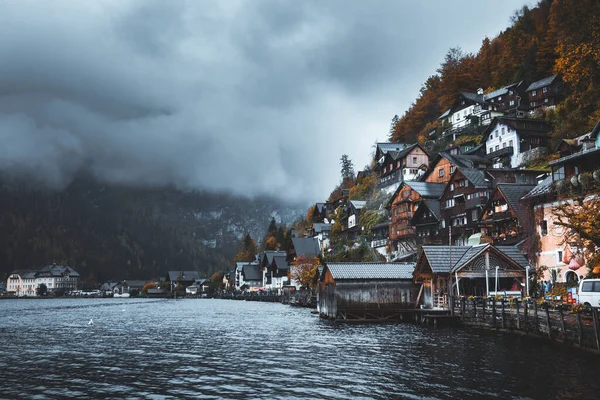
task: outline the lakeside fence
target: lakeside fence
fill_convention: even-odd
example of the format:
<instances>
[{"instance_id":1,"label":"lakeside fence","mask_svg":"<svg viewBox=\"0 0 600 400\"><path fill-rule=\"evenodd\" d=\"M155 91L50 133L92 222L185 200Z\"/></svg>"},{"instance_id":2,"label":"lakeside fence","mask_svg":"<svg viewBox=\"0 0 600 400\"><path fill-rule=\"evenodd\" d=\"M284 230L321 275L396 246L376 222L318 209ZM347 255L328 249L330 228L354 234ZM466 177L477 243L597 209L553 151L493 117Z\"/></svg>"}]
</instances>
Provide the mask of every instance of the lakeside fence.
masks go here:
<instances>
[{"instance_id":1,"label":"lakeside fence","mask_svg":"<svg viewBox=\"0 0 600 400\"><path fill-rule=\"evenodd\" d=\"M546 337L551 341L569 345L600 354L600 318L598 309L592 309L586 310L580 307L571 307L560 304L554 305L547 303L538 304L534 301L520 301L516 299L475 299L471 300L462 298L455 301L453 311L455 316L459 316L463 325L506 331L528 335Z\"/></svg>"}]
</instances>

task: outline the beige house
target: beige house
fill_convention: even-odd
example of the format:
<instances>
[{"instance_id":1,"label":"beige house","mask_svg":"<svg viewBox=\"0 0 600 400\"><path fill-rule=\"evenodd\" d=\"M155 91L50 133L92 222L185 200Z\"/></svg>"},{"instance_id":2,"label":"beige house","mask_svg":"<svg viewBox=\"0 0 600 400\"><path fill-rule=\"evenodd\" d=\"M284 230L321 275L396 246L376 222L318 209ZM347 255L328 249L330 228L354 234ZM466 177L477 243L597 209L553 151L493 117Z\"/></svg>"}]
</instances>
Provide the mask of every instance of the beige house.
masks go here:
<instances>
[{"instance_id":1,"label":"beige house","mask_svg":"<svg viewBox=\"0 0 600 400\"><path fill-rule=\"evenodd\" d=\"M79 274L72 268L68 266L60 266L54 265L48 265L38 270L15 270L9 276L6 283L8 293L18 297L30 297L37 296L37 290L42 284L45 285L48 291L65 290L77 290L79 279Z\"/></svg>"}]
</instances>

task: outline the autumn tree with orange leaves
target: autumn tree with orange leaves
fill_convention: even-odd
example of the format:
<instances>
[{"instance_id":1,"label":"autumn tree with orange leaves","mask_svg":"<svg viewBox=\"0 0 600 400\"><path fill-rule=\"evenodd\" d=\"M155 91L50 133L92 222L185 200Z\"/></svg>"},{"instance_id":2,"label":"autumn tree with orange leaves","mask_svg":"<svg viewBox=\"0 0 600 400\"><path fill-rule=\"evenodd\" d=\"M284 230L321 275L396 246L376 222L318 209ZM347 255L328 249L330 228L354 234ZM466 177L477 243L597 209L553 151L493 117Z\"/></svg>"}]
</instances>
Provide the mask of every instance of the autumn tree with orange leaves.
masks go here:
<instances>
[{"instance_id":1,"label":"autumn tree with orange leaves","mask_svg":"<svg viewBox=\"0 0 600 400\"><path fill-rule=\"evenodd\" d=\"M299 282L302 287L314 289L317 285L318 273L318 267L322 265L319 257L313 256L298 256L296 258L294 267L291 273L292 278L298 282Z\"/></svg>"},{"instance_id":2,"label":"autumn tree with orange leaves","mask_svg":"<svg viewBox=\"0 0 600 400\"><path fill-rule=\"evenodd\" d=\"M600 248L600 198L597 195L585 197L581 196L565 202L553 208L553 212L555 217L554 224L565 228L565 238L564 243L569 244L584 252L584 257L590 270L596 266L600 266Z\"/></svg>"}]
</instances>

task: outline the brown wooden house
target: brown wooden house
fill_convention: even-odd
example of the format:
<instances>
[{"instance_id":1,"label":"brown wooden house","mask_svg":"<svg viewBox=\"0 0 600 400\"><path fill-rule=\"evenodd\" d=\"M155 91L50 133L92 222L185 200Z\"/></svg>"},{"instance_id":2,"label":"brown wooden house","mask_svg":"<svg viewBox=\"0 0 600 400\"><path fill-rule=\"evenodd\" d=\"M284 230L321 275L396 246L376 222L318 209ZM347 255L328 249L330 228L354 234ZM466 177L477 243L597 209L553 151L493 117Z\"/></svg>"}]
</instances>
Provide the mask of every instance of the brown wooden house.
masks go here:
<instances>
[{"instance_id":1,"label":"brown wooden house","mask_svg":"<svg viewBox=\"0 0 600 400\"><path fill-rule=\"evenodd\" d=\"M473 234L479 232L478 223L483 207L487 202L492 188L492 178L483 171L474 169L464 168L456 169L440 198L441 208L442 226L445 232L444 237L449 238L448 228L451 228L452 245L459 245L467 244L468 238Z\"/></svg>"},{"instance_id":2,"label":"brown wooden house","mask_svg":"<svg viewBox=\"0 0 600 400\"><path fill-rule=\"evenodd\" d=\"M432 162L425 178L425 182L436 183L448 183L450 180L452 175L457 167L478 169L490 167L493 164L486 158L478 155L470 154L459 154L453 155L447 152L440 152L436 158Z\"/></svg>"},{"instance_id":3,"label":"brown wooden house","mask_svg":"<svg viewBox=\"0 0 600 400\"><path fill-rule=\"evenodd\" d=\"M415 229L416 245L423 245L444 244L444 239L441 234L442 230L441 221L442 221L440 205L440 200L436 199L423 199L414 214L411 222Z\"/></svg>"},{"instance_id":4,"label":"brown wooden house","mask_svg":"<svg viewBox=\"0 0 600 400\"><path fill-rule=\"evenodd\" d=\"M438 199L444 189L445 185L441 183L415 182L403 182L396 191L389 202L388 207L391 211L391 222L389 226L389 237L392 247L392 251L400 255L411 253L416 251L415 234L415 229L412 224L412 219L420 203L424 199Z\"/></svg>"},{"instance_id":5,"label":"brown wooden house","mask_svg":"<svg viewBox=\"0 0 600 400\"><path fill-rule=\"evenodd\" d=\"M527 98L530 112L534 113L538 110L544 110L548 108L553 108L564 99L564 85L559 75L553 75L534 82L526 89Z\"/></svg>"},{"instance_id":6,"label":"brown wooden house","mask_svg":"<svg viewBox=\"0 0 600 400\"><path fill-rule=\"evenodd\" d=\"M423 175L429 161L429 154L418 144L413 144L405 147L401 151L390 150L385 153L379 160L375 167L375 170L378 176L378 182L381 187L388 186L398 182L414 180Z\"/></svg>"},{"instance_id":7,"label":"brown wooden house","mask_svg":"<svg viewBox=\"0 0 600 400\"><path fill-rule=\"evenodd\" d=\"M522 241L525 237L525 228L534 223L525 205L519 200L533 189L536 185L524 185L503 183L497 185L483 211L480 223L485 237L490 238L495 245L512 245Z\"/></svg>"}]
</instances>

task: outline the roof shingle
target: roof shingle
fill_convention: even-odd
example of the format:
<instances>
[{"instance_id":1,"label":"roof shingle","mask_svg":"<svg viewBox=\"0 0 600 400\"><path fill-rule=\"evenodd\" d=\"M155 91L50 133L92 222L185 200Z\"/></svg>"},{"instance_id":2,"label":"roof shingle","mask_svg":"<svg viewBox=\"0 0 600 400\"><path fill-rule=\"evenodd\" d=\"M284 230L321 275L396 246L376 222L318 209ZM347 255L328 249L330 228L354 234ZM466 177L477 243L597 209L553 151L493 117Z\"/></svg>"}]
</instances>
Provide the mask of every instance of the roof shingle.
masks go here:
<instances>
[{"instance_id":1,"label":"roof shingle","mask_svg":"<svg viewBox=\"0 0 600 400\"><path fill-rule=\"evenodd\" d=\"M416 263L390 263L374 262L372 263L328 263L327 267L336 281L345 280L411 280Z\"/></svg>"}]
</instances>

